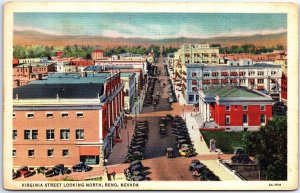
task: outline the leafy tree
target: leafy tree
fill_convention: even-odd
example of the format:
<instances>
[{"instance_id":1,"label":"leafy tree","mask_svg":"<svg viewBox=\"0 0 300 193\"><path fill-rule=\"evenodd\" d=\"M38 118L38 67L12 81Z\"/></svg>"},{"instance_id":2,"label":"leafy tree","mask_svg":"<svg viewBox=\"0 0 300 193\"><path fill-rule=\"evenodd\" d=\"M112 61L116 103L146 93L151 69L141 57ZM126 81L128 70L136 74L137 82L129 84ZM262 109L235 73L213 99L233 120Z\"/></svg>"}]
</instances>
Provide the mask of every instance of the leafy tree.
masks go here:
<instances>
[{"instance_id":1,"label":"leafy tree","mask_svg":"<svg viewBox=\"0 0 300 193\"><path fill-rule=\"evenodd\" d=\"M254 156L259 162L261 168L266 172L266 176L267 180L287 180L287 120L286 116L276 116L271 119L266 126L262 126L259 131L246 133L243 139L243 145L246 151L249 155Z\"/></svg>"}]
</instances>

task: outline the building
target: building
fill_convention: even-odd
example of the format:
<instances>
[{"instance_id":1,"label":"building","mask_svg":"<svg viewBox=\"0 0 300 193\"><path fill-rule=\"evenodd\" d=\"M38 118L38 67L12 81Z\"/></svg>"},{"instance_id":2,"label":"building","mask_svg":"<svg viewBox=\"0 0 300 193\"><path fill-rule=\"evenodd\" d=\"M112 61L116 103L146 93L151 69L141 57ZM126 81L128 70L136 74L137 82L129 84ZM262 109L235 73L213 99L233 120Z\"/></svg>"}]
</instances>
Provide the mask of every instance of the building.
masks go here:
<instances>
[{"instance_id":1,"label":"building","mask_svg":"<svg viewBox=\"0 0 300 193\"><path fill-rule=\"evenodd\" d=\"M133 107L135 102L135 98L137 97L136 88L135 77L135 73L131 72L121 72L121 80L123 81L124 87L124 111L129 114L130 113L131 113Z\"/></svg>"},{"instance_id":2,"label":"building","mask_svg":"<svg viewBox=\"0 0 300 193\"><path fill-rule=\"evenodd\" d=\"M285 57L281 59L276 59L274 62L274 64L280 65L282 69L282 72L285 74L287 74L287 58Z\"/></svg>"},{"instance_id":3,"label":"building","mask_svg":"<svg viewBox=\"0 0 300 193\"><path fill-rule=\"evenodd\" d=\"M61 51L57 51L56 53L56 57L62 57L64 53Z\"/></svg>"},{"instance_id":4,"label":"building","mask_svg":"<svg viewBox=\"0 0 300 193\"><path fill-rule=\"evenodd\" d=\"M244 87L240 87L236 86L233 87L229 86L223 87L216 87L208 89L204 89L199 91L199 109L202 116L205 122L203 127L210 128L217 128L224 129L227 131L239 131L258 130L260 126L266 125L272 116L272 106L274 102L271 97L260 92L254 90L250 90Z\"/></svg>"},{"instance_id":5,"label":"building","mask_svg":"<svg viewBox=\"0 0 300 193\"><path fill-rule=\"evenodd\" d=\"M27 58L25 59L19 59L19 64L36 63L40 63L41 61L41 59L39 58Z\"/></svg>"},{"instance_id":6,"label":"building","mask_svg":"<svg viewBox=\"0 0 300 193\"><path fill-rule=\"evenodd\" d=\"M93 74L83 73L79 74L74 73L72 74L56 73L48 76L49 79L34 81L27 85L13 89L13 161L14 167L19 167L25 165L33 167L44 166L50 167L57 164L64 164L67 166L72 166L77 162L82 161L92 165L103 165L104 161L112 150L113 146L119 137L123 116L124 97L123 92L123 84L121 83L120 74L102 73Z\"/></svg>"},{"instance_id":7,"label":"building","mask_svg":"<svg viewBox=\"0 0 300 193\"><path fill-rule=\"evenodd\" d=\"M13 86L15 87L25 85L29 83L30 81L35 80L39 80L48 75L49 72L55 72L55 63L51 62L45 62L41 63L27 63L18 65L13 68Z\"/></svg>"},{"instance_id":8,"label":"building","mask_svg":"<svg viewBox=\"0 0 300 193\"><path fill-rule=\"evenodd\" d=\"M13 63L13 67L19 65L19 60L15 58L13 58L12 65Z\"/></svg>"},{"instance_id":9,"label":"building","mask_svg":"<svg viewBox=\"0 0 300 193\"><path fill-rule=\"evenodd\" d=\"M101 59L104 57L104 51L102 50L97 50L99 49L95 50L92 52L92 60Z\"/></svg>"},{"instance_id":10,"label":"building","mask_svg":"<svg viewBox=\"0 0 300 193\"><path fill-rule=\"evenodd\" d=\"M80 58L75 58L70 60L70 65L77 66L86 67L94 64L93 60L86 59Z\"/></svg>"},{"instance_id":11,"label":"building","mask_svg":"<svg viewBox=\"0 0 300 193\"><path fill-rule=\"evenodd\" d=\"M123 58L119 59L115 58L105 58L97 60L95 60L95 66L100 66L102 70L117 69L142 69L143 73L144 74L142 75L147 74L147 62L146 58L141 57L141 58L133 60L130 60L130 58Z\"/></svg>"},{"instance_id":12,"label":"building","mask_svg":"<svg viewBox=\"0 0 300 193\"><path fill-rule=\"evenodd\" d=\"M281 84L281 99L283 102L287 102L288 86L288 80L287 75L283 73L282 75Z\"/></svg>"},{"instance_id":13,"label":"building","mask_svg":"<svg viewBox=\"0 0 300 193\"><path fill-rule=\"evenodd\" d=\"M182 91L184 97L187 103L193 104L197 104L199 99L198 92L199 89L206 89L214 87L223 86L242 86L246 87L250 89L255 89L267 94L271 95L275 100L280 100L281 82L282 71L280 66L276 65L260 63L253 64L250 60L242 60L240 61L228 61L226 65L209 66L205 64L185 64L182 69L182 73L180 75L178 72L173 75L173 80L178 89Z\"/></svg>"}]
</instances>

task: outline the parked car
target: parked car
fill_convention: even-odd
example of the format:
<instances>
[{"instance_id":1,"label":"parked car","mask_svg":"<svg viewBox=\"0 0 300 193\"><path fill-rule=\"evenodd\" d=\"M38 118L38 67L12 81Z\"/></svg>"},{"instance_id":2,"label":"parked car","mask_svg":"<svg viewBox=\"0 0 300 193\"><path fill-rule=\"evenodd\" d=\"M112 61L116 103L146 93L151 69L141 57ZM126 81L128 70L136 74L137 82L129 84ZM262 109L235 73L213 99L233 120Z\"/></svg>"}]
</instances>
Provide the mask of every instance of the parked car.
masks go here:
<instances>
[{"instance_id":1,"label":"parked car","mask_svg":"<svg viewBox=\"0 0 300 193\"><path fill-rule=\"evenodd\" d=\"M13 179L15 179L21 176L20 171L18 169L15 173L14 170L12 170L13 174L12 177L13 175Z\"/></svg>"},{"instance_id":2,"label":"parked car","mask_svg":"<svg viewBox=\"0 0 300 193\"><path fill-rule=\"evenodd\" d=\"M196 167L194 166L203 165L199 160L192 160L190 166L189 164L189 169L190 171L194 169Z\"/></svg>"},{"instance_id":3,"label":"parked car","mask_svg":"<svg viewBox=\"0 0 300 193\"><path fill-rule=\"evenodd\" d=\"M248 155L243 154L241 155L236 155L231 157L232 163L248 164L254 163L253 162L249 157Z\"/></svg>"},{"instance_id":4,"label":"parked car","mask_svg":"<svg viewBox=\"0 0 300 193\"><path fill-rule=\"evenodd\" d=\"M18 171L20 174L20 176L28 177L34 175L35 173L35 171L33 171L29 170L28 166L25 166L21 167Z\"/></svg>"},{"instance_id":5,"label":"parked car","mask_svg":"<svg viewBox=\"0 0 300 193\"><path fill-rule=\"evenodd\" d=\"M86 172L91 170L92 168L92 167L87 165L83 162L80 162L76 164L76 165L72 167L72 171L75 172L82 172L82 171Z\"/></svg>"},{"instance_id":6,"label":"parked car","mask_svg":"<svg viewBox=\"0 0 300 193\"><path fill-rule=\"evenodd\" d=\"M64 164L59 164L55 166L44 174L46 175L44 176L49 177L61 174L62 175L66 174L70 174L71 172L71 170L66 167L64 167Z\"/></svg>"},{"instance_id":7,"label":"parked car","mask_svg":"<svg viewBox=\"0 0 300 193\"><path fill-rule=\"evenodd\" d=\"M174 153L173 148L169 147L166 149L166 156L169 158L173 158L174 157Z\"/></svg>"}]
</instances>

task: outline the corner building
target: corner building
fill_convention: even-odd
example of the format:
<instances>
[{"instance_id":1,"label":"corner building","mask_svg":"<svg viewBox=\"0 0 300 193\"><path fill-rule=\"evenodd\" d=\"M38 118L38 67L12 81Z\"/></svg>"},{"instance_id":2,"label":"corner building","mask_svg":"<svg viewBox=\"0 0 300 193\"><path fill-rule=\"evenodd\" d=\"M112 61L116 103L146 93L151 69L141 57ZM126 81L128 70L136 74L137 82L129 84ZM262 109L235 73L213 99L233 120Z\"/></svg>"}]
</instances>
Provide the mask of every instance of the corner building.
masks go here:
<instances>
[{"instance_id":1,"label":"corner building","mask_svg":"<svg viewBox=\"0 0 300 193\"><path fill-rule=\"evenodd\" d=\"M14 96L13 103L13 163L14 167L18 167L26 165L31 167L46 166L52 166L63 163L67 166L71 166L80 161L83 161L91 165L103 165L105 157L107 157L112 150L113 146L119 137L120 129L122 124L124 103L123 86L119 73L112 74L108 73L86 74L69 74L60 73L50 75L47 80L33 81L27 85L15 88L13 92Z\"/></svg>"}]
</instances>

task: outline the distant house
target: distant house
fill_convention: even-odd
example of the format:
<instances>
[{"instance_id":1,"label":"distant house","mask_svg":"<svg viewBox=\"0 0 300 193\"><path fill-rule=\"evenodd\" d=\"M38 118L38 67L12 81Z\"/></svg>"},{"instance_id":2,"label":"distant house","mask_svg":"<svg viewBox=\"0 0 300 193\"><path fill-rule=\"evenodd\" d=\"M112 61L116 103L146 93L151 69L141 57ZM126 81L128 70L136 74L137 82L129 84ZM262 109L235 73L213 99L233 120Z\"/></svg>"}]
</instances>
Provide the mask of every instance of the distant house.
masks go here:
<instances>
[{"instance_id":1,"label":"distant house","mask_svg":"<svg viewBox=\"0 0 300 193\"><path fill-rule=\"evenodd\" d=\"M98 50L94 50L92 53L92 60L101 59L104 57L104 51L102 50L96 49Z\"/></svg>"}]
</instances>

